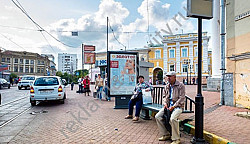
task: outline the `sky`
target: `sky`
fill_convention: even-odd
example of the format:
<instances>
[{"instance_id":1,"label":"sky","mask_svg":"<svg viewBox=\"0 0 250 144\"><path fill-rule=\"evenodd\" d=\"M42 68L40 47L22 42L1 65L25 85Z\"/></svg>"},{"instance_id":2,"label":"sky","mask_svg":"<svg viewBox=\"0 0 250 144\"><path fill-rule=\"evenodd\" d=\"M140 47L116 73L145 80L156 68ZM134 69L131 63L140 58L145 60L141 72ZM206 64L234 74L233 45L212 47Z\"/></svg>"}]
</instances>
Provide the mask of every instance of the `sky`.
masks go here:
<instances>
[{"instance_id":1,"label":"sky","mask_svg":"<svg viewBox=\"0 0 250 144\"><path fill-rule=\"evenodd\" d=\"M58 53L62 53L77 54L78 58L78 68L81 69L81 45L96 45L96 52L105 52L107 49L107 16L109 19L109 29L108 40L109 50L115 50L141 48L145 47L151 42L155 44L162 39L154 33L159 30L161 35L177 34L186 33L197 33L197 19L192 18L186 19L186 12L183 7L186 7L186 0L0 0L0 47L7 50L35 52L41 54L53 54L55 57L55 63L57 64ZM211 36L211 30L210 21L203 19L203 32L207 32ZM72 31L78 32L78 36L72 36ZM169 33L161 31L162 29ZM24 13L28 14L27 17ZM40 26L39 28L36 24ZM156 42L153 38L157 40Z\"/></svg>"}]
</instances>

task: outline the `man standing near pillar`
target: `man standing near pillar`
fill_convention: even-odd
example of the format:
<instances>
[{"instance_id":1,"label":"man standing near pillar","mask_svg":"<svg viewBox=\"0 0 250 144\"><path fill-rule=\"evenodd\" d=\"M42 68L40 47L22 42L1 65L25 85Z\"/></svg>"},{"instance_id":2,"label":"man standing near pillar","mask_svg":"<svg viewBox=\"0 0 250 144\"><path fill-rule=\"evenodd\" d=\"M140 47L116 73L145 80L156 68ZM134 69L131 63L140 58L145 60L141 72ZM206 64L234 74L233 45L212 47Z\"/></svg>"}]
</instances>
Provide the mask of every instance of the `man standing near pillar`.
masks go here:
<instances>
[{"instance_id":1,"label":"man standing near pillar","mask_svg":"<svg viewBox=\"0 0 250 144\"><path fill-rule=\"evenodd\" d=\"M168 81L164 91L165 98L165 102L164 106L155 116L158 127L162 136L163 137L159 138L159 141L165 141L171 138L173 142L170 144L180 144L180 138L179 123L178 118L182 112L183 107L184 109L185 91L185 87L183 84L176 80L176 73L172 71L173 72L169 72L166 74L167 78ZM172 137L170 134L167 130L164 123L163 119L164 109L169 109L172 114L171 115L169 123L170 123L172 131Z\"/></svg>"}]
</instances>

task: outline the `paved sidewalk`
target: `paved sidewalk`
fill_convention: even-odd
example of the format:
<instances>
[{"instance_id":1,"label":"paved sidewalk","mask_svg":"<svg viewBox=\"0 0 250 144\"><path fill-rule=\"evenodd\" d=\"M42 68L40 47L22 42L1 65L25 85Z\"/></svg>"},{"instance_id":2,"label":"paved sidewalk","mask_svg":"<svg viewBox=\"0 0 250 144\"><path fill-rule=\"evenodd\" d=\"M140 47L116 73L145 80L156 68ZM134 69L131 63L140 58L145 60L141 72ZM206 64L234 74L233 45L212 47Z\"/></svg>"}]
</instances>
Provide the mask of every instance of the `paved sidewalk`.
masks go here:
<instances>
[{"instance_id":1,"label":"paved sidewalk","mask_svg":"<svg viewBox=\"0 0 250 144\"><path fill-rule=\"evenodd\" d=\"M114 103L114 97L111 102L105 101L100 101L95 99L91 96L83 96L85 95L76 93L77 86L75 86L74 92L67 88L67 97L65 104L49 103L42 103L34 107L28 112L24 114L16 120L11 123L21 127L21 131L15 131L15 128L11 124L0 130L1 136L4 132L6 136L4 141L11 143L82 143L99 143L116 144L123 143L121 144L136 143L140 144L147 143L163 143L170 144L172 141L160 142L157 140L160 137L155 120L146 121L141 119L139 123L134 123L130 120L124 119L128 112L128 109L113 109ZM181 140L183 144L189 144L192 137L187 134L182 133ZM10 128L15 135L9 138L7 133ZM29 114L33 111L33 115Z\"/></svg>"},{"instance_id":2,"label":"paved sidewalk","mask_svg":"<svg viewBox=\"0 0 250 144\"><path fill-rule=\"evenodd\" d=\"M226 139L230 141L234 142L238 144L249 144L250 142L250 119L245 118L236 116L235 115L236 112L246 112L246 111L250 112L250 110L241 108L226 106L219 106L220 100L220 93L218 92L213 92L203 91L202 94L204 98L204 130L208 132L212 133L218 136ZM186 94L192 98L194 99L196 95L196 87L198 86L191 85L187 85L186 88ZM194 118L194 114L182 114L182 115L181 119L190 118ZM189 124L195 125L195 124L194 120Z\"/></svg>"}]
</instances>

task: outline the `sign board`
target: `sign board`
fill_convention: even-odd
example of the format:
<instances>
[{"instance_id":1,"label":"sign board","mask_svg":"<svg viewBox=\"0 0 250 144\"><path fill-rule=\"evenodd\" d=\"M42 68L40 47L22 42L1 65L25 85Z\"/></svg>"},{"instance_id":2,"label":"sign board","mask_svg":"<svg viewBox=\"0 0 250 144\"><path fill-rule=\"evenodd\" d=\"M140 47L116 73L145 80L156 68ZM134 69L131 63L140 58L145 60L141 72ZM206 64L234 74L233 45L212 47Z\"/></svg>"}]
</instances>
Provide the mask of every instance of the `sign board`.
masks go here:
<instances>
[{"instance_id":1,"label":"sign board","mask_svg":"<svg viewBox=\"0 0 250 144\"><path fill-rule=\"evenodd\" d=\"M96 60L96 66L107 66L107 60Z\"/></svg>"},{"instance_id":2,"label":"sign board","mask_svg":"<svg viewBox=\"0 0 250 144\"><path fill-rule=\"evenodd\" d=\"M199 18L199 17L205 19L209 19L213 18L213 0L188 0L187 3L187 15L188 17L192 17Z\"/></svg>"},{"instance_id":3,"label":"sign board","mask_svg":"<svg viewBox=\"0 0 250 144\"><path fill-rule=\"evenodd\" d=\"M129 95L131 96L132 95L137 82L137 78L138 70L140 69L137 69L139 60L138 59L138 53L126 52L109 52L108 57L108 77L109 77L108 81L109 81L108 85L110 88L109 94L110 96Z\"/></svg>"},{"instance_id":4,"label":"sign board","mask_svg":"<svg viewBox=\"0 0 250 144\"><path fill-rule=\"evenodd\" d=\"M0 71L8 70L8 65L0 65Z\"/></svg>"},{"instance_id":5,"label":"sign board","mask_svg":"<svg viewBox=\"0 0 250 144\"><path fill-rule=\"evenodd\" d=\"M85 52L84 53L84 64L95 64L95 53Z\"/></svg>"},{"instance_id":6,"label":"sign board","mask_svg":"<svg viewBox=\"0 0 250 144\"><path fill-rule=\"evenodd\" d=\"M79 72L76 72L76 76L79 76Z\"/></svg>"},{"instance_id":7,"label":"sign board","mask_svg":"<svg viewBox=\"0 0 250 144\"><path fill-rule=\"evenodd\" d=\"M84 45L84 49L82 50L87 51L95 51L95 46L89 45Z\"/></svg>"},{"instance_id":8,"label":"sign board","mask_svg":"<svg viewBox=\"0 0 250 144\"><path fill-rule=\"evenodd\" d=\"M72 36L78 36L78 32L72 32Z\"/></svg>"}]
</instances>

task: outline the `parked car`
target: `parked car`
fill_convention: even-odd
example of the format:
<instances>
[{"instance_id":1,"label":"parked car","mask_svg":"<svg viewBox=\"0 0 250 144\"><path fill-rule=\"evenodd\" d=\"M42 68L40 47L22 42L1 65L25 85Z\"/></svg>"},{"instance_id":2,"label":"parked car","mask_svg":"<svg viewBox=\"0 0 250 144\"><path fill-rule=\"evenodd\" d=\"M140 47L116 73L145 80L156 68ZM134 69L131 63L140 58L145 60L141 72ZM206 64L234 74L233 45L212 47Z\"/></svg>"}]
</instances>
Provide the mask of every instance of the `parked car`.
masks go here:
<instances>
[{"instance_id":1,"label":"parked car","mask_svg":"<svg viewBox=\"0 0 250 144\"><path fill-rule=\"evenodd\" d=\"M8 81L2 78L0 78L0 89L4 87L8 87L6 88L10 89L10 83L8 82L6 82Z\"/></svg>"},{"instance_id":2,"label":"parked car","mask_svg":"<svg viewBox=\"0 0 250 144\"><path fill-rule=\"evenodd\" d=\"M37 77L30 89L30 102L32 106L34 106L36 105L36 101L42 101L57 100L61 102L63 105L65 98L66 100L66 95L65 86L60 77L56 76L40 76L42 77Z\"/></svg>"},{"instance_id":3,"label":"parked car","mask_svg":"<svg viewBox=\"0 0 250 144\"><path fill-rule=\"evenodd\" d=\"M35 76L23 76L19 82L18 83L18 89L20 90L24 87L26 90L29 86L30 88L30 85L34 82L35 78Z\"/></svg>"}]
</instances>

